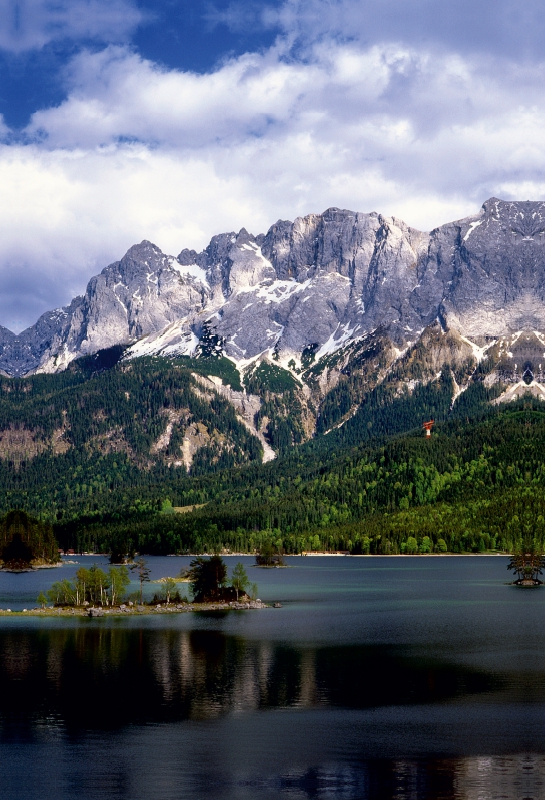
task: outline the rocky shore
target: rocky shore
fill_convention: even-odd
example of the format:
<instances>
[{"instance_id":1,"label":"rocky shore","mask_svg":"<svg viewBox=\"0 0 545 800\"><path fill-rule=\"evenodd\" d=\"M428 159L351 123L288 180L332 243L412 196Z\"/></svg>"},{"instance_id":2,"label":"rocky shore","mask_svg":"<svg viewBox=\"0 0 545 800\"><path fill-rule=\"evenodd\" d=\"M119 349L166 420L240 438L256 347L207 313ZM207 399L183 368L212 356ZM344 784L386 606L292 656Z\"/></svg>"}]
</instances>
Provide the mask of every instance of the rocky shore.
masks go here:
<instances>
[{"instance_id":1,"label":"rocky shore","mask_svg":"<svg viewBox=\"0 0 545 800\"><path fill-rule=\"evenodd\" d=\"M184 613L199 611L218 611L262 609L271 607L259 600L246 602L191 603L175 604L140 605L129 603L113 607L53 607L26 609L19 611L13 611L9 609L0 609L0 616L13 616L14 614L28 616L46 616L50 617L67 616L96 617L115 616L122 616L127 615L131 616Z\"/></svg>"}]
</instances>

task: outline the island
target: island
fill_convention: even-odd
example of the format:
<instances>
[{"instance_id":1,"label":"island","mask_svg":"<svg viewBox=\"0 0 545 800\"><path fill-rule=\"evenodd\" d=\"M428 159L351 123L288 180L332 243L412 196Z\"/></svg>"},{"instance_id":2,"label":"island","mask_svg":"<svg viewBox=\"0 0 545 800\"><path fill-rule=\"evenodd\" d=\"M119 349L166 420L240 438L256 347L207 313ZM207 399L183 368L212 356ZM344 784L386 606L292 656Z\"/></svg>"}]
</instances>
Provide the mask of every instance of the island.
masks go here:
<instances>
[{"instance_id":1,"label":"island","mask_svg":"<svg viewBox=\"0 0 545 800\"><path fill-rule=\"evenodd\" d=\"M33 517L20 510L11 510L0 519L0 569L12 572L25 572L35 568L56 566L61 562L58 545L54 535L52 526Z\"/></svg>"},{"instance_id":2,"label":"island","mask_svg":"<svg viewBox=\"0 0 545 800\"><path fill-rule=\"evenodd\" d=\"M20 613L44 616L72 615L96 617L118 615L181 613L191 611L224 611L268 608L257 596L257 585L250 582L242 563L236 563L229 578L226 564L218 554L207 558L199 556L192 561L188 570L176 578L167 577L155 581L162 589L149 600L144 600L144 584L150 582L150 570L144 558L140 557L130 565L111 565L107 572L95 564L89 568L79 567L73 580L66 579L54 582L46 594L41 592L37 599L39 606L31 610L25 609ZM139 589L126 598L131 570L138 580ZM191 602L179 593L178 583L189 583L193 597ZM14 614L10 609L0 610L0 615Z\"/></svg>"},{"instance_id":3,"label":"island","mask_svg":"<svg viewBox=\"0 0 545 800\"><path fill-rule=\"evenodd\" d=\"M532 543L528 542L516 550L512 555L507 567L508 570L516 573L517 577L512 583L512 585L523 587L537 587L543 585L543 581L539 577L542 573L545 566L545 558L541 550L535 547Z\"/></svg>"},{"instance_id":4,"label":"island","mask_svg":"<svg viewBox=\"0 0 545 800\"><path fill-rule=\"evenodd\" d=\"M223 612L234 610L267 609L269 605L258 599L245 602L224 602L186 603L180 604L168 603L153 605L149 604L139 605L131 601L115 606L50 606L38 607L16 611L9 609L0 609L0 616L7 616L12 617L16 615L48 617L89 617L93 618L106 617L133 616L183 613L192 612ZM273 607L280 607L279 603Z\"/></svg>"}]
</instances>

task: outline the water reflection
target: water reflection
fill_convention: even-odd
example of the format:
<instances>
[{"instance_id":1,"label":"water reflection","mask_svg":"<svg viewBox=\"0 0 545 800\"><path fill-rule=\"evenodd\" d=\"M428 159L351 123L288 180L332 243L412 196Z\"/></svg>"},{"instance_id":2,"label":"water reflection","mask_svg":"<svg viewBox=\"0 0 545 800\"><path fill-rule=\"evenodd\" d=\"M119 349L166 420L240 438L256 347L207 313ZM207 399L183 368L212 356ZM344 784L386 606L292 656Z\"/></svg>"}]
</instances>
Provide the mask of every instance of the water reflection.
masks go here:
<instances>
[{"instance_id":1,"label":"water reflection","mask_svg":"<svg viewBox=\"0 0 545 800\"><path fill-rule=\"evenodd\" d=\"M304 647L225 634L215 629L138 629L85 621L77 627L3 629L0 638L0 796L68 800L83 792L94 799L153 800L200 800L206 796L218 800L329 800L336 797L346 800L448 800L545 799L545 741L539 724L545 707L545 683L539 675L494 673L460 666L452 661L416 656L410 647L356 645Z\"/></svg>"},{"instance_id":2,"label":"water reflection","mask_svg":"<svg viewBox=\"0 0 545 800\"><path fill-rule=\"evenodd\" d=\"M277 785L284 795L323 800L334 797L353 800L367 798L381 798L385 800L418 800L422 798L438 800L542 800L545 796L545 757L532 754L504 757L476 757L461 759L428 759L391 761L381 760L369 762L358 768L351 767L310 769L298 774L284 775Z\"/></svg>"},{"instance_id":3,"label":"water reflection","mask_svg":"<svg viewBox=\"0 0 545 800\"><path fill-rule=\"evenodd\" d=\"M464 800L493 800L497 798L512 798L519 800L545 797L545 757L532 754L504 757L483 757L463 760L456 764L454 772L454 782L455 796Z\"/></svg>"},{"instance_id":4,"label":"water reflection","mask_svg":"<svg viewBox=\"0 0 545 800\"><path fill-rule=\"evenodd\" d=\"M6 724L14 720L30 722L54 718L76 728L115 728L129 723L186 719L214 719L229 712L288 707L307 708L323 707L370 708L383 705L433 703L458 696L492 691L500 686L497 677L443 662L411 658L398 648L359 646L301 648L225 635L215 630L174 630L132 629L83 625L78 628L0 631L0 719Z\"/></svg>"}]
</instances>

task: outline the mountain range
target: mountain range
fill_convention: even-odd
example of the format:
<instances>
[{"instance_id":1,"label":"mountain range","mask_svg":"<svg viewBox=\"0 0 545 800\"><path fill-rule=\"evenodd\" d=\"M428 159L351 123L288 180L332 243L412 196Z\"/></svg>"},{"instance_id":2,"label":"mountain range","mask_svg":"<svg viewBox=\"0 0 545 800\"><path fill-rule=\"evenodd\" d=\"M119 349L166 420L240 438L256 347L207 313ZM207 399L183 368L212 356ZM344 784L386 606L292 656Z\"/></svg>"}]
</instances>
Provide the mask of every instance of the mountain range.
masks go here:
<instances>
[{"instance_id":1,"label":"mountain range","mask_svg":"<svg viewBox=\"0 0 545 800\"><path fill-rule=\"evenodd\" d=\"M69 306L46 314L20 335L0 329L0 512L19 507L53 523L64 546L79 550L160 553L218 551L225 547L250 553L267 541L292 553L319 548L357 552L476 552L508 548L533 526L543 540L542 459L545 338L545 203L488 200L477 215L423 233L392 217L333 209L274 226L258 237L243 231L215 236L202 253L184 249L174 258L147 241L132 247L120 261L106 267ZM422 435L422 422L436 420L431 439ZM533 519L524 517L531 499Z\"/></svg>"},{"instance_id":2,"label":"mountain range","mask_svg":"<svg viewBox=\"0 0 545 800\"><path fill-rule=\"evenodd\" d=\"M287 367L292 360L301 369L305 355L315 360L382 330L400 352L415 343L426 327L436 322L444 332L454 330L467 340L467 353L477 356L494 341L512 342L522 332L545 331L545 246L545 202L506 202L491 198L477 215L443 225L428 233L415 230L398 219L375 213L362 214L334 208L294 220L276 222L266 234L253 235L244 230L216 235L202 253L184 249L174 258L145 240L90 280L84 295L74 299L70 305L42 315L36 323L18 335L0 328L0 368L9 376L59 371L74 359L114 345L128 344L131 354L195 355L212 332L225 355L244 369L258 359L270 358Z\"/></svg>"},{"instance_id":3,"label":"mountain range","mask_svg":"<svg viewBox=\"0 0 545 800\"><path fill-rule=\"evenodd\" d=\"M285 449L336 430L348 443L373 434L407 430L429 416L444 418L453 411L477 403L496 404L529 394L544 399L543 369L545 338L545 202L507 202L492 198L473 216L421 233L395 218L331 208L321 214L275 223L266 234L253 235L244 230L216 235L204 251L182 250L176 258L165 254L149 241L133 246L121 260L106 267L69 306L47 313L19 335L0 328L0 368L4 376L5 411L0 440L0 457L17 466L49 448L58 455L57 436L68 446L75 429L87 452L131 452L134 464L174 464L191 470L198 448L207 448L209 468L225 457L233 466L259 456L266 462ZM132 385L112 404L111 420L96 408L87 424L82 413L85 403L79 395L68 402L64 381L57 382L55 402L48 383L29 395L30 385L10 387L9 379L63 373L83 359L87 371L122 360L123 368L151 357L162 357L184 371L183 408L173 405L166 377L153 401L157 442L152 436L147 395L132 412L143 434L119 425L117 404L136 396ZM48 414L52 418L46 433L43 421Z\"/></svg>"}]
</instances>

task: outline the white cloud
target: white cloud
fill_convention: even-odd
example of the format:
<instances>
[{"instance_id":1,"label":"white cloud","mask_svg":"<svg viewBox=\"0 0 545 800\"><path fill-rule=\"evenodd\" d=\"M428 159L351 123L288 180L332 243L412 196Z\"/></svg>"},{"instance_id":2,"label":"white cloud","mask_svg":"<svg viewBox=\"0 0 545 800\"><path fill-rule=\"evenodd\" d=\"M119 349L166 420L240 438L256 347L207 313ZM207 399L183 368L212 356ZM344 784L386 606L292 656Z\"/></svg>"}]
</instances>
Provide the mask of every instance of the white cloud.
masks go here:
<instances>
[{"instance_id":1,"label":"white cloud","mask_svg":"<svg viewBox=\"0 0 545 800\"><path fill-rule=\"evenodd\" d=\"M43 310L67 301L95 272L122 254L133 243L147 237L172 254L185 247L202 248L214 233L243 227L260 233L279 217L288 218L333 206L394 214L423 230L473 212L491 194L510 198L543 197L545 182L545 153L542 147L545 101L541 99L542 67L522 67L488 57L477 58L410 47L394 42L367 47L323 38L297 58L285 38L266 52L243 55L204 75L164 69L119 46L77 56L67 72L68 97L60 106L35 113L26 132L34 144L0 148L0 263L10 265L11 275L0 276L1 322L9 325L5 307L15 308L16 289L5 290L16 267L28 285L37 284L33 304L21 293L18 319L29 308Z\"/></svg>"},{"instance_id":2,"label":"white cloud","mask_svg":"<svg viewBox=\"0 0 545 800\"><path fill-rule=\"evenodd\" d=\"M97 40L101 42L124 41L143 20L144 16L134 5L126 0L44 0L0 0L0 49L17 54L42 48L50 42L64 39Z\"/></svg>"},{"instance_id":3,"label":"white cloud","mask_svg":"<svg viewBox=\"0 0 545 800\"><path fill-rule=\"evenodd\" d=\"M231 0L228 6L218 9L212 5L208 15L210 22L225 25L233 30L248 32L262 27L283 31L293 44L302 45L325 37L329 39L337 37L371 43L402 41L422 50L439 48L443 51L466 53L486 53L504 57L531 59L544 54L545 26L542 4L534 0L522 4L517 0L453 0L447 3L439 3L435 0L316 0L285 0L281 3L268 3L261 0Z\"/></svg>"},{"instance_id":4,"label":"white cloud","mask_svg":"<svg viewBox=\"0 0 545 800\"><path fill-rule=\"evenodd\" d=\"M186 243L205 243L214 224L220 229L229 228L234 218L258 220L251 204L251 189L244 177L223 179L205 159L186 159L182 162L172 156L140 146L126 146L93 151L76 150L44 152L35 147L0 147L0 230L0 324L21 330L45 310L69 302L74 295L82 292L89 278L109 263L121 257L132 244L147 238L159 243L167 252L178 253Z\"/></svg>"}]
</instances>

